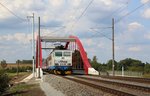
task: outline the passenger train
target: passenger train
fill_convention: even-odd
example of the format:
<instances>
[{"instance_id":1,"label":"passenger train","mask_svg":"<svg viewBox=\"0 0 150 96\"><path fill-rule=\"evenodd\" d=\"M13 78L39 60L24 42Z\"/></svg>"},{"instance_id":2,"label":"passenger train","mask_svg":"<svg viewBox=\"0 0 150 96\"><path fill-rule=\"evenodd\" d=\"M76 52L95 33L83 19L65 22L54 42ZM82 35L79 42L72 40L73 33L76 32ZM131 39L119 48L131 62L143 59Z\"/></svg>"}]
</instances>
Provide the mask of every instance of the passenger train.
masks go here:
<instances>
[{"instance_id":1,"label":"passenger train","mask_svg":"<svg viewBox=\"0 0 150 96\"><path fill-rule=\"evenodd\" d=\"M63 49L64 50L60 50L54 49L56 50L53 50L47 58L46 61L46 65L48 66L47 69L48 72L56 74L63 74L61 75L71 74L72 72L72 51L71 50L67 50Z\"/></svg>"}]
</instances>

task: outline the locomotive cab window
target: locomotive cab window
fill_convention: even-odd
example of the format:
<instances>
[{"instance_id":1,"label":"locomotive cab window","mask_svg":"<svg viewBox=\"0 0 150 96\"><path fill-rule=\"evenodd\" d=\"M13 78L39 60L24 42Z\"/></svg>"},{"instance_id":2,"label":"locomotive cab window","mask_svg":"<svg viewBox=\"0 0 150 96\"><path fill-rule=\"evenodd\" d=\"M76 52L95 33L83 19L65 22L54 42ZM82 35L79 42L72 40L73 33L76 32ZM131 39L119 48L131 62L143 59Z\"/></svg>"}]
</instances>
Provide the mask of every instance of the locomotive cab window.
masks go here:
<instances>
[{"instance_id":1,"label":"locomotive cab window","mask_svg":"<svg viewBox=\"0 0 150 96\"><path fill-rule=\"evenodd\" d=\"M70 52L64 52L64 56L68 57L71 56Z\"/></svg>"},{"instance_id":2,"label":"locomotive cab window","mask_svg":"<svg viewBox=\"0 0 150 96\"><path fill-rule=\"evenodd\" d=\"M60 57L62 56L62 52L55 52L55 56Z\"/></svg>"}]
</instances>

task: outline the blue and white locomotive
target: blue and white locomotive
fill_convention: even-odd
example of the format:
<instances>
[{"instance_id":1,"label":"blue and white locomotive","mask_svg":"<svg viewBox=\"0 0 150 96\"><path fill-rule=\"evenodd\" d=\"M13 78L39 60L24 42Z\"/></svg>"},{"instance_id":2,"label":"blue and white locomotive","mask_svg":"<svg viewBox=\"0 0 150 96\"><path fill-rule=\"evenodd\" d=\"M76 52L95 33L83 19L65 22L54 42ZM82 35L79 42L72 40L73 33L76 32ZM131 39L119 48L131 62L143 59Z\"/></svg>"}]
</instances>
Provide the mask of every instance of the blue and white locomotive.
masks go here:
<instances>
[{"instance_id":1,"label":"blue and white locomotive","mask_svg":"<svg viewBox=\"0 0 150 96\"><path fill-rule=\"evenodd\" d=\"M48 67L47 68L49 72L56 74L64 74L62 75L67 74L71 74L72 72L72 51L70 50L56 50L56 49L52 51L46 60L46 64Z\"/></svg>"}]
</instances>

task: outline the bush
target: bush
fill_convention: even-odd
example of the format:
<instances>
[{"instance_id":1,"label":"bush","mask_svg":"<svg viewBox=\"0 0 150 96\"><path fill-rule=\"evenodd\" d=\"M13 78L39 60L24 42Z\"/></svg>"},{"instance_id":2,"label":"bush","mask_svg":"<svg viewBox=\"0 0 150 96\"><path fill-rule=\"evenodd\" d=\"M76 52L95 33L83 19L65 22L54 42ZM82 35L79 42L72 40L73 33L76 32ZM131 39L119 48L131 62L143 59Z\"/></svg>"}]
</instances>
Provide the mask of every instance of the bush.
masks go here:
<instances>
[{"instance_id":1,"label":"bush","mask_svg":"<svg viewBox=\"0 0 150 96\"><path fill-rule=\"evenodd\" d=\"M4 93L8 88L9 87L9 83L10 79L4 70L0 69L0 95Z\"/></svg>"},{"instance_id":2,"label":"bush","mask_svg":"<svg viewBox=\"0 0 150 96\"><path fill-rule=\"evenodd\" d=\"M23 66L21 67L19 67L18 71L21 72L27 72L27 70L32 70L32 67L28 66L25 67ZM6 71L10 73L16 73L17 71L17 67L13 67L11 68L6 68Z\"/></svg>"}]
</instances>

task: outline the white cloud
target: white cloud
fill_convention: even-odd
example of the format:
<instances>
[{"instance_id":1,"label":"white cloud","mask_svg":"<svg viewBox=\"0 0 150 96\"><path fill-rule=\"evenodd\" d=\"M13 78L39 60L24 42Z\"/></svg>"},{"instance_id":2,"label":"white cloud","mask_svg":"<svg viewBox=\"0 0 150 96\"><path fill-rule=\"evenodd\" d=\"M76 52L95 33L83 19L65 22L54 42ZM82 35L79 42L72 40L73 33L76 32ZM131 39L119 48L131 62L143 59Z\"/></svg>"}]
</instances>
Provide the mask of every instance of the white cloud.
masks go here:
<instances>
[{"instance_id":1,"label":"white cloud","mask_svg":"<svg viewBox=\"0 0 150 96\"><path fill-rule=\"evenodd\" d=\"M137 46L133 46L135 47L130 47L128 50L132 52L137 52L141 51L141 48Z\"/></svg>"},{"instance_id":2,"label":"white cloud","mask_svg":"<svg viewBox=\"0 0 150 96\"><path fill-rule=\"evenodd\" d=\"M81 40L82 44L89 46L91 46L95 44L95 42L91 39L83 39Z\"/></svg>"},{"instance_id":3,"label":"white cloud","mask_svg":"<svg viewBox=\"0 0 150 96\"><path fill-rule=\"evenodd\" d=\"M1 15L0 13L0 19L5 19L11 16L11 14L2 6L0 6L0 11Z\"/></svg>"},{"instance_id":4,"label":"white cloud","mask_svg":"<svg viewBox=\"0 0 150 96\"><path fill-rule=\"evenodd\" d=\"M148 34L144 34L144 36L146 39L150 39L150 33L146 33Z\"/></svg>"},{"instance_id":5,"label":"white cloud","mask_svg":"<svg viewBox=\"0 0 150 96\"><path fill-rule=\"evenodd\" d=\"M93 45L93 43L92 39L87 39L86 42L87 45L89 46Z\"/></svg>"},{"instance_id":6,"label":"white cloud","mask_svg":"<svg viewBox=\"0 0 150 96\"><path fill-rule=\"evenodd\" d=\"M61 36L71 34L75 34L73 35L85 38L84 37L89 36L96 33L89 32L89 28L90 28L96 25L101 27L111 25L111 20L106 18L108 16L113 12L119 8L120 8L121 11L126 5L127 0L94 0L94 1L79 20L76 23L76 21L84 10L91 0L1 0L4 5L5 5L18 16L23 17L21 18L26 18L27 15L32 15L33 11L35 14L35 21L37 24L37 17L41 15L41 24L47 26L55 25L54 24L56 20L59 24L61 26L65 26L65 28L64 29L54 28L46 28L41 29L41 35L56 36ZM127 22L130 21L126 19L123 23L124 28L123 30L123 26L119 27L122 22L118 23L118 27L116 31L116 39L118 36L117 30L124 31L124 30L127 32L123 32L122 36L119 37L116 41L118 46L115 46L115 50L119 50L119 51L121 55L125 53L121 50L124 49L128 49L123 47L128 45L125 44L131 42L135 42L138 40L137 39L142 41L143 37L139 38L139 36L143 36L143 31L139 30L143 25L137 22L133 22L128 25L130 26L127 26ZM86 38L87 39L82 39L82 44L84 44L84 48L87 49L88 54L97 55L102 56L99 58L105 58L105 60L111 57L111 41L107 41L107 39L106 38L97 40L98 39L92 38ZM0 36L0 40L3 41L13 42L17 42L18 45L22 46L22 44L29 44L31 39L31 34L23 33L19 33L18 30L11 30L15 33L13 34L1 35L3 34L7 34L2 32ZM16 19L12 21L18 20L14 16L1 6L0 9L0 20L5 20L2 18L14 18ZM127 9L125 8L122 12L118 11L119 12L115 14L114 13L112 17L114 17L118 18L126 13L130 12L132 8ZM137 47L130 47L129 50L132 51L136 51L140 50L140 47L136 48ZM145 16L149 17L149 10L147 13L145 10ZM25 47L21 48L20 47L20 51L24 52ZM145 38L149 39L150 35L145 35ZM148 0L141 0L142 4ZM75 23L74 27L72 29L72 25ZM123 44L125 45L120 46L119 43ZM137 33L132 32L128 32L130 31L134 31ZM24 32L27 30L23 28ZM104 32L110 30L108 29L109 30L104 30ZM11 51L12 49L8 50L6 51ZM30 50L26 50L26 54L28 51ZM6 21L4 22L8 22L10 21ZM130 8L130 3L129 6ZM126 29L128 28L129 30ZM108 33L103 33L106 34ZM97 54L100 53L102 54ZM31 55L27 56L28 57Z\"/></svg>"},{"instance_id":7,"label":"white cloud","mask_svg":"<svg viewBox=\"0 0 150 96\"><path fill-rule=\"evenodd\" d=\"M18 42L23 44L27 44L30 43L31 38L32 40L32 35L30 34L20 33L16 33L12 35L11 34L3 35L0 36L0 40L3 41L12 41L10 42L14 41L12 42Z\"/></svg>"},{"instance_id":8,"label":"white cloud","mask_svg":"<svg viewBox=\"0 0 150 96\"><path fill-rule=\"evenodd\" d=\"M112 5L112 0L101 0L104 4L108 6Z\"/></svg>"},{"instance_id":9,"label":"white cloud","mask_svg":"<svg viewBox=\"0 0 150 96\"><path fill-rule=\"evenodd\" d=\"M143 27L142 26L140 23L136 22L131 22L133 23L128 24L128 30L131 31L135 31Z\"/></svg>"},{"instance_id":10,"label":"white cloud","mask_svg":"<svg viewBox=\"0 0 150 96\"><path fill-rule=\"evenodd\" d=\"M149 1L150 0L141 0L141 3L145 3Z\"/></svg>"},{"instance_id":11,"label":"white cloud","mask_svg":"<svg viewBox=\"0 0 150 96\"><path fill-rule=\"evenodd\" d=\"M65 0L52 0L54 1L49 0L49 1L52 5L54 7L58 7L62 5L64 1Z\"/></svg>"},{"instance_id":12,"label":"white cloud","mask_svg":"<svg viewBox=\"0 0 150 96\"><path fill-rule=\"evenodd\" d=\"M97 46L100 48L104 48L104 44L103 43L99 43Z\"/></svg>"},{"instance_id":13,"label":"white cloud","mask_svg":"<svg viewBox=\"0 0 150 96\"><path fill-rule=\"evenodd\" d=\"M149 19L150 19L150 8L149 8L145 10L144 11L142 15L144 18Z\"/></svg>"},{"instance_id":14,"label":"white cloud","mask_svg":"<svg viewBox=\"0 0 150 96\"><path fill-rule=\"evenodd\" d=\"M120 47L119 46L115 46L115 51L120 50Z\"/></svg>"}]
</instances>

